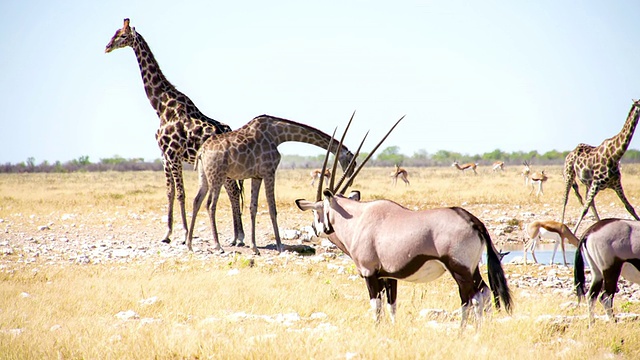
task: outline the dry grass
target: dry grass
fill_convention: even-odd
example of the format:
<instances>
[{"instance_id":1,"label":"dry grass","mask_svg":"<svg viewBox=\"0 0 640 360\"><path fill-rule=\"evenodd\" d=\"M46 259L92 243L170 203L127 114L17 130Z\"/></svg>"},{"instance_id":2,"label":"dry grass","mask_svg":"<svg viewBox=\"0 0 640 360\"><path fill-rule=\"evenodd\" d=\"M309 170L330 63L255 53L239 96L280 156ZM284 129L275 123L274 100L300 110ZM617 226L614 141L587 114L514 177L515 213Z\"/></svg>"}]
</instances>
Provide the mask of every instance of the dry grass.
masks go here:
<instances>
[{"instance_id":1,"label":"dry grass","mask_svg":"<svg viewBox=\"0 0 640 360\"><path fill-rule=\"evenodd\" d=\"M397 324L384 321L376 326L372 321L364 282L355 276L350 260L341 258L318 261L290 256L276 257L267 254L253 260L247 255L202 258L194 255L81 265L48 261L45 257L28 260L20 250L0 257L0 359L80 358L103 359L170 358L306 358L329 359L408 358L493 358L524 359L557 358L569 359L636 358L640 357L640 332L634 322L608 323L599 320L590 330L582 318L564 324L539 318L544 315L586 315L586 309L560 306L575 299L547 289L514 289L515 307L512 318L502 312L494 314L477 335L471 328L460 338L458 334L459 317L432 319L419 316L422 309L434 308L454 312L460 304L455 285L448 275L428 284L400 283ZM53 230L69 238L82 237L101 239L104 235L122 242L133 241L134 234L146 241L161 238L166 205L163 173L104 173L0 175L0 242L18 242L24 239L46 239L36 228L50 222ZM463 205L482 218L507 213L531 212L558 219L561 211L562 177L560 167L546 169L550 177L543 198L530 197L514 167L501 174L492 174L486 166L477 177L451 168L408 169L411 186L391 186L390 169L366 169L354 185L366 199L390 198L410 208ZM308 170L279 170L276 193L281 228L297 228L310 224L310 217L292 206L295 198L313 198L315 190L309 186ZM636 205L640 196L639 166L625 166L623 180L628 199ZM626 216L623 207L610 190L597 197L600 212ZM262 242L273 242L265 201L261 197L258 226ZM218 210L222 231L230 232L229 202L223 196ZM537 273L540 267L505 265L506 273ZM194 173L186 173L189 209L197 181ZM640 310L639 304L616 302L615 312ZM578 203L572 195L568 210L570 219L578 216ZM139 317L122 321L115 314L132 309ZM208 233L204 209L200 214L203 237ZM139 301L156 297L158 301L150 305ZM72 220L62 221L63 214L73 214ZM248 214L245 210L245 228L248 232Z\"/></svg>"}]
</instances>

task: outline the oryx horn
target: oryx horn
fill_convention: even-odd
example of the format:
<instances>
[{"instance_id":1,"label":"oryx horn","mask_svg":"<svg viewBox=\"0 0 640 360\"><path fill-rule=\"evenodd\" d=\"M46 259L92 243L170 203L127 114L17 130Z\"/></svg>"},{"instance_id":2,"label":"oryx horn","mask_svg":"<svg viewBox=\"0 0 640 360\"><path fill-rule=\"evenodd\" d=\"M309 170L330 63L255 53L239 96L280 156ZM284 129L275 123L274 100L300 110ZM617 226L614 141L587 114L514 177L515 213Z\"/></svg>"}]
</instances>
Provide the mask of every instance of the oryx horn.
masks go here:
<instances>
[{"instance_id":1,"label":"oryx horn","mask_svg":"<svg viewBox=\"0 0 640 360\"><path fill-rule=\"evenodd\" d=\"M351 124L355 114L355 110L352 114L350 119L344 131L339 143L336 151L333 165L331 175L329 189L334 189L335 174L336 172L339 156L346 134ZM345 170L345 172L348 171L348 166Z\"/></svg>"},{"instance_id":2,"label":"oryx horn","mask_svg":"<svg viewBox=\"0 0 640 360\"><path fill-rule=\"evenodd\" d=\"M348 187L353 181L359 172L366 163L372 156L379 147L386 139L399 123L403 120L406 115L403 115L391 128L388 132L374 148L363 161L350 177L342 189L338 191L338 194L344 194L344 193Z\"/></svg>"},{"instance_id":3,"label":"oryx horn","mask_svg":"<svg viewBox=\"0 0 640 360\"><path fill-rule=\"evenodd\" d=\"M320 201L322 198L322 188L324 177L324 173L325 173L329 155L336 131L337 131L337 126L332 135L328 145L327 150L321 171L321 175L319 181L318 189L317 192L316 201Z\"/></svg>"},{"instance_id":4,"label":"oryx horn","mask_svg":"<svg viewBox=\"0 0 640 360\"><path fill-rule=\"evenodd\" d=\"M343 174L336 186L336 188L340 188L343 182L346 178L350 171L354 168L357 158L360 153L360 151L369 133L369 131L368 130L361 142L348 166L346 171Z\"/></svg>"}]
</instances>

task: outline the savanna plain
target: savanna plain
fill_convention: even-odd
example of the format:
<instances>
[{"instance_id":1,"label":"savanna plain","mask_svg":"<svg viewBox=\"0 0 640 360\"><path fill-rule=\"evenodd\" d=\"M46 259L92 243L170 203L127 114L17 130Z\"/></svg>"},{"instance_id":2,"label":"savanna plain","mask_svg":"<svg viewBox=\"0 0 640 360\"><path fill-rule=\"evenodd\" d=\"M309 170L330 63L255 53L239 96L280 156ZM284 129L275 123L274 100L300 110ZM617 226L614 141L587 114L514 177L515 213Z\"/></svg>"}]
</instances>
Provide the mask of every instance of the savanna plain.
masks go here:
<instances>
[{"instance_id":1,"label":"savanna plain","mask_svg":"<svg viewBox=\"0 0 640 360\"><path fill-rule=\"evenodd\" d=\"M289 237L283 241L289 251L278 255L263 190L260 199L256 233L261 256L253 256L248 248L230 247L232 228L229 201L223 193L216 215L225 254L210 252L211 231L206 210L202 208L195 226L194 252L187 252L177 210L172 244L160 243L166 229L166 201L164 174L160 172L117 172L50 174L0 174L0 359L197 359L220 358L335 359L537 359L546 358L575 359L640 358L640 325L633 315L612 323L600 318L588 328L585 303L578 304L572 288L572 266L511 262L503 264L515 300L512 314L493 310L476 333L472 323L460 335L458 290L449 273L428 284L399 283L397 317L394 324L386 317L375 325L364 281L358 276L350 259L314 237L309 239L305 228L311 224L311 214L299 211L293 201L299 198L313 199L316 189L310 185L309 169L278 170L276 188L279 227ZM391 186L390 168L365 168L352 187L361 191L364 200L388 198L414 210L445 206L463 206L485 222L497 247L520 248L524 242L522 227L532 220L561 219L563 187L561 166L547 166L543 195L531 194L520 173L521 166L507 166L504 172L493 173L488 166L480 166L477 176L450 168L407 168L411 184ZM630 217L612 190L605 190L595 198L601 217ZM637 207L640 203L640 165L623 165L623 185L629 201ZM616 314L640 314L640 303L632 296L617 296L613 307ZM188 215L197 185L196 173L185 170ZM567 223L575 223L581 207L572 193L567 208ZM249 235L248 190L245 189L244 230ZM595 221L587 216L577 235ZM315 249L315 254L300 254L300 249ZM597 315L605 313L598 303ZM486 265L482 265L482 273L486 280Z\"/></svg>"}]
</instances>

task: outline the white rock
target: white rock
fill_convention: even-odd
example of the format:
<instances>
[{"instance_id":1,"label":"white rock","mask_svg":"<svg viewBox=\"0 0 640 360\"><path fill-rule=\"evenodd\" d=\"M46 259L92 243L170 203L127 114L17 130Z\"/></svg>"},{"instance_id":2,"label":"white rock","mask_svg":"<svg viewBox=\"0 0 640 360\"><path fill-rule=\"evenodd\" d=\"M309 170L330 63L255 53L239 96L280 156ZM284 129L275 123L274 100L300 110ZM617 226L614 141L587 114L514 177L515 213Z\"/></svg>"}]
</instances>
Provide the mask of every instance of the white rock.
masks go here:
<instances>
[{"instance_id":1,"label":"white rock","mask_svg":"<svg viewBox=\"0 0 640 360\"><path fill-rule=\"evenodd\" d=\"M156 296L151 297L146 299L143 299L139 301L139 304L144 305L152 305L158 302L158 297Z\"/></svg>"},{"instance_id":2,"label":"white rock","mask_svg":"<svg viewBox=\"0 0 640 360\"><path fill-rule=\"evenodd\" d=\"M139 317L139 315L132 310L128 310L126 311L122 311L116 314L115 317L122 320L138 319Z\"/></svg>"}]
</instances>

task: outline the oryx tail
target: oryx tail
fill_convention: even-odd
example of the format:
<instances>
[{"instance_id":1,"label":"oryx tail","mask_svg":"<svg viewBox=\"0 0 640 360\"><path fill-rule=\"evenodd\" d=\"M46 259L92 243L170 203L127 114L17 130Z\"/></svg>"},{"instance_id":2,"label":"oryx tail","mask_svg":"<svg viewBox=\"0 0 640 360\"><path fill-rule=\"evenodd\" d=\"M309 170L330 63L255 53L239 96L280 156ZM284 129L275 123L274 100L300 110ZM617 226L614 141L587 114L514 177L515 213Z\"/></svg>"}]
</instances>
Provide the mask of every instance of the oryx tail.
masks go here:
<instances>
[{"instance_id":1,"label":"oryx tail","mask_svg":"<svg viewBox=\"0 0 640 360\"><path fill-rule=\"evenodd\" d=\"M496 308L500 308L500 300L501 300L507 312L511 312L512 301L511 294L508 287L506 278L502 267L500 258L494 247L489 234L484 224L479 220L474 222L474 226L487 250L487 274L491 290L494 296L494 303Z\"/></svg>"},{"instance_id":2,"label":"oryx tail","mask_svg":"<svg viewBox=\"0 0 640 360\"><path fill-rule=\"evenodd\" d=\"M576 293L579 303L585 296L585 273L584 268L585 266L582 252L582 248L585 243L586 236L583 236L576 250L574 264L574 285Z\"/></svg>"}]
</instances>

